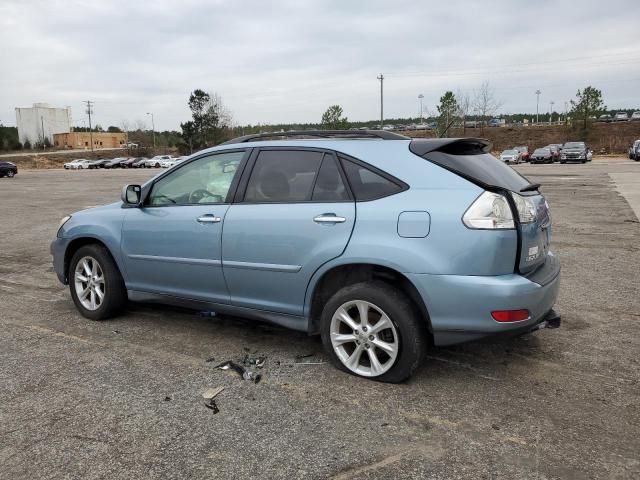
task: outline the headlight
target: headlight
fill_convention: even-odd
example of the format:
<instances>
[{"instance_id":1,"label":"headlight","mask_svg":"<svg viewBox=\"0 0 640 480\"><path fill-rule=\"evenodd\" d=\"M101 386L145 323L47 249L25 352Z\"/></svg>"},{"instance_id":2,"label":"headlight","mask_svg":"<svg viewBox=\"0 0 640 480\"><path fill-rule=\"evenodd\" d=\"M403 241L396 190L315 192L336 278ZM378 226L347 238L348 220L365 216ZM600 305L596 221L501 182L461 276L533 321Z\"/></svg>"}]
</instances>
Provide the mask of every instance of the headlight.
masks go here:
<instances>
[{"instance_id":1,"label":"headlight","mask_svg":"<svg viewBox=\"0 0 640 480\"><path fill-rule=\"evenodd\" d=\"M475 229L514 229L514 223L510 207L506 198L502 195L495 193L486 191L480 195L468 209L463 216L462 221L468 228Z\"/></svg>"},{"instance_id":2,"label":"headlight","mask_svg":"<svg viewBox=\"0 0 640 480\"><path fill-rule=\"evenodd\" d=\"M536 210L535 206L532 201L528 198L512 192L512 197L516 206L520 222L523 223L530 223L534 221L536 217Z\"/></svg>"},{"instance_id":3,"label":"headlight","mask_svg":"<svg viewBox=\"0 0 640 480\"><path fill-rule=\"evenodd\" d=\"M72 218L71 215L70 215L62 218L59 224L57 231L57 236L60 236L60 231L64 224L70 220Z\"/></svg>"},{"instance_id":4,"label":"headlight","mask_svg":"<svg viewBox=\"0 0 640 480\"><path fill-rule=\"evenodd\" d=\"M62 227L67 221L71 219L71 217L70 215L62 218L59 224L58 229Z\"/></svg>"},{"instance_id":5,"label":"headlight","mask_svg":"<svg viewBox=\"0 0 640 480\"><path fill-rule=\"evenodd\" d=\"M561 157L562 159L566 159L566 157L567 159L566 154L562 154Z\"/></svg>"}]
</instances>

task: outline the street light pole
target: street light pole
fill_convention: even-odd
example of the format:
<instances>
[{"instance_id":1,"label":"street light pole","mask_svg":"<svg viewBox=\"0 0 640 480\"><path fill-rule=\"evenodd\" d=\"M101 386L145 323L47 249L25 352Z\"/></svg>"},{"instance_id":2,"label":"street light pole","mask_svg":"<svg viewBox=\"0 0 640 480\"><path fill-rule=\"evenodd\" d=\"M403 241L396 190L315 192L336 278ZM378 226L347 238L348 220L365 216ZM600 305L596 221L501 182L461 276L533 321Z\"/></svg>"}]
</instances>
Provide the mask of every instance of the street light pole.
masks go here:
<instances>
[{"instance_id":1,"label":"street light pole","mask_svg":"<svg viewBox=\"0 0 640 480\"><path fill-rule=\"evenodd\" d=\"M383 112L383 85L384 77L382 73L376 78L381 81L380 82L380 128L382 131L383 127L383 117L384 119Z\"/></svg>"},{"instance_id":2,"label":"street light pole","mask_svg":"<svg viewBox=\"0 0 640 480\"><path fill-rule=\"evenodd\" d=\"M151 116L152 124L152 128L153 144L154 149L156 146L155 134L154 115L152 112L146 112L148 113L146 114Z\"/></svg>"},{"instance_id":3,"label":"street light pole","mask_svg":"<svg viewBox=\"0 0 640 480\"><path fill-rule=\"evenodd\" d=\"M540 90L536 90L535 95L536 93L537 98L536 109L536 124L540 123L539 122L539 99L541 92Z\"/></svg>"},{"instance_id":4,"label":"street light pole","mask_svg":"<svg viewBox=\"0 0 640 480\"><path fill-rule=\"evenodd\" d=\"M422 125L423 121L423 100L424 96L423 94L419 94L418 97L420 101L420 122Z\"/></svg>"},{"instance_id":5,"label":"street light pole","mask_svg":"<svg viewBox=\"0 0 640 480\"><path fill-rule=\"evenodd\" d=\"M554 101L550 101L550 117L549 122L550 126L552 124L553 112L553 106L555 102Z\"/></svg>"}]
</instances>

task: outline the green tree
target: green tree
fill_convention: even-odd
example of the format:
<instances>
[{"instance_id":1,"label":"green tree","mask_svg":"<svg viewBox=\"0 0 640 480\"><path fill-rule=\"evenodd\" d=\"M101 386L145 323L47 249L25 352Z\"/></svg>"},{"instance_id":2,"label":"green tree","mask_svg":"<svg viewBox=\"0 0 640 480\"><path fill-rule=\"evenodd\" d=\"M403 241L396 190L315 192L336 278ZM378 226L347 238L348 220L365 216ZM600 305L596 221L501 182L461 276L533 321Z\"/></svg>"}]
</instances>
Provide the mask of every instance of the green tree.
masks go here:
<instances>
[{"instance_id":1,"label":"green tree","mask_svg":"<svg viewBox=\"0 0 640 480\"><path fill-rule=\"evenodd\" d=\"M180 125L182 131L181 136L185 144L189 149L189 153L192 154L194 145L197 140L198 132L194 122L189 120L188 122L182 123Z\"/></svg>"},{"instance_id":2,"label":"green tree","mask_svg":"<svg viewBox=\"0 0 640 480\"><path fill-rule=\"evenodd\" d=\"M110 126L107 128L107 132L112 133L122 133L122 131L119 127L115 126Z\"/></svg>"},{"instance_id":3,"label":"green tree","mask_svg":"<svg viewBox=\"0 0 640 480\"><path fill-rule=\"evenodd\" d=\"M574 118L583 122L583 128L586 133L588 125L588 120L593 116L597 116L607 109L602 99L602 94L600 90L590 86L586 86L582 91L578 89L576 96L576 100L571 100L572 109L571 114Z\"/></svg>"},{"instance_id":4,"label":"green tree","mask_svg":"<svg viewBox=\"0 0 640 480\"><path fill-rule=\"evenodd\" d=\"M436 107L439 113L438 126L438 130L442 136L447 131L459 112L460 107L459 107L455 96L452 91L446 91L444 95L440 99L440 104Z\"/></svg>"},{"instance_id":5,"label":"green tree","mask_svg":"<svg viewBox=\"0 0 640 480\"><path fill-rule=\"evenodd\" d=\"M202 145L207 145L207 139L212 138L214 145L220 141L225 129L231 124L231 115L224 105L220 96L216 93L211 94L199 89L195 89L191 94L189 98L188 104L192 114L193 122L194 126L200 137Z\"/></svg>"},{"instance_id":6,"label":"green tree","mask_svg":"<svg viewBox=\"0 0 640 480\"><path fill-rule=\"evenodd\" d=\"M343 117L343 110L341 106L337 105L332 105L323 113L321 121L321 125L323 129L349 129L349 123L347 117Z\"/></svg>"}]
</instances>

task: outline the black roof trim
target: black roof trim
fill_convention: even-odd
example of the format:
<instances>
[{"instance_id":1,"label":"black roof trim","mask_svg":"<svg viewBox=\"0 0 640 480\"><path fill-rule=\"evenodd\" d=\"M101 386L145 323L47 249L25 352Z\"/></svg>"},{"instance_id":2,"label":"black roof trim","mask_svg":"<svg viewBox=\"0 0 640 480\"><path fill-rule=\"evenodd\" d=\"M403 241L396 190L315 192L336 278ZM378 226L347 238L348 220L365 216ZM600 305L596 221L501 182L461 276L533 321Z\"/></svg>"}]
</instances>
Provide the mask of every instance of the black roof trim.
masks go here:
<instances>
[{"instance_id":1,"label":"black roof trim","mask_svg":"<svg viewBox=\"0 0 640 480\"><path fill-rule=\"evenodd\" d=\"M435 138L433 139L416 139L412 140L409 146L409 150L413 153L421 157L430 152L438 151L458 155L472 155L482 153L490 153L492 147L492 143L486 139L476 138Z\"/></svg>"},{"instance_id":2,"label":"black roof trim","mask_svg":"<svg viewBox=\"0 0 640 480\"><path fill-rule=\"evenodd\" d=\"M383 130L302 130L300 131L274 132L241 136L225 142L222 145L250 142L267 138L288 137L308 137L331 138L362 139L372 138L386 140L409 140L410 138L400 134Z\"/></svg>"}]
</instances>

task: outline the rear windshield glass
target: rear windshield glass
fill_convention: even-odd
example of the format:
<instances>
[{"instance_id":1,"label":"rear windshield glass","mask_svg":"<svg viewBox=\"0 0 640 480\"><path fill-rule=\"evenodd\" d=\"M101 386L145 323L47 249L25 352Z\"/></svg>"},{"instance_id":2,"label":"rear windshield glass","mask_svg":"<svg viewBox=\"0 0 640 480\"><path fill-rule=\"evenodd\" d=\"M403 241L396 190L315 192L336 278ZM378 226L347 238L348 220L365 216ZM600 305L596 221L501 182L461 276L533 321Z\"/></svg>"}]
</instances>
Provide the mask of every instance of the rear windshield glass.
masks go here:
<instances>
[{"instance_id":1,"label":"rear windshield glass","mask_svg":"<svg viewBox=\"0 0 640 480\"><path fill-rule=\"evenodd\" d=\"M490 154L457 155L435 151L425 154L424 158L429 161L456 173L465 178L483 187L495 187L518 192L523 188L531 183L528 180L513 169Z\"/></svg>"}]
</instances>

